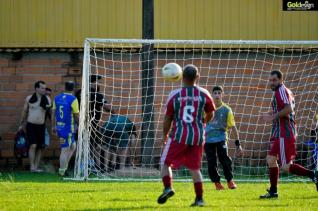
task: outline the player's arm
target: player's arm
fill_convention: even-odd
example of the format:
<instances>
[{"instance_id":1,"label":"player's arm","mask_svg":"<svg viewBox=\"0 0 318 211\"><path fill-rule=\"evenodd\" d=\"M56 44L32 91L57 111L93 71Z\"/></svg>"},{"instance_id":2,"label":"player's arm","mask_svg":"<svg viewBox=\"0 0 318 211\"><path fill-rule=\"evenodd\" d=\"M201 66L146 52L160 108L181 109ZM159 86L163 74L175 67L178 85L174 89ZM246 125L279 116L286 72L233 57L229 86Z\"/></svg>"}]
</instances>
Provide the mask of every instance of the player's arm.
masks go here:
<instances>
[{"instance_id":1,"label":"player's arm","mask_svg":"<svg viewBox=\"0 0 318 211\"><path fill-rule=\"evenodd\" d=\"M165 140L163 140L165 143L167 136L168 138L168 134L170 130L173 119L173 117L171 116L165 115L163 123L163 139Z\"/></svg>"},{"instance_id":2,"label":"player's arm","mask_svg":"<svg viewBox=\"0 0 318 211\"><path fill-rule=\"evenodd\" d=\"M292 111L293 113L293 110L291 104L285 104L283 109L279 112L274 114L270 114L268 113L262 114L262 119L265 121L272 121L280 118L287 117Z\"/></svg>"},{"instance_id":3,"label":"player's arm","mask_svg":"<svg viewBox=\"0 0 318 211\"><path fill-rule=\"evenodd\" d=\"M204 123L208 123L210 120L214 118L214 111L207 113L205 113L204 122Z\"/></svg>"},{"instance_id":4,"label":"player's arm","mask_svg":"<svg viewBox=\"0 0 318 211\"><path fill-rule=\"evenodd\" d=\"M168 101L166 105L165 116L164 115L163 126L163 142L165 142L168 136L168 134L170 130L174 115L174 111L173 100L169 95Z\"/></svg>"},{"instance_id":5,"label":"player's arm","mask_svg":"<svg viewBox=\"0 0 318 211\"><path fill-rule=\"evenodd\" d=\"M204 121L203 119L204 123L208 123L210 120L214 118L214 112L216 109L213 101L211 95L210 97L210 93L207 97L206 95L206 104L204 108L205 114Z\"/></svg>"},{"instance_id":6,"label":"player's arm","mask_svg":"<svg viewBox=\"0 0 318 211\"><path fill-rule=\"evenodd\" d=\"M239 137L239 132L236 126L234 118L234 114L233 114L232 110L230 110L227 117L227 124L229 128L233 134L235 142L236 149L239 156L243 155L242 154L242 149Z\"/></svg>"},{"instance_id":7,"label":"player's arm","mask_svg":"<svg viewBox=\"0 0 318 211\"><path fill-rule=\"evenodd\" d=\"M28 98L26 98L23 108L21 115L21 117L19 129L20 131L21 129L25 130L26 121L28 110Z\"/></svg>"}]
</instances>

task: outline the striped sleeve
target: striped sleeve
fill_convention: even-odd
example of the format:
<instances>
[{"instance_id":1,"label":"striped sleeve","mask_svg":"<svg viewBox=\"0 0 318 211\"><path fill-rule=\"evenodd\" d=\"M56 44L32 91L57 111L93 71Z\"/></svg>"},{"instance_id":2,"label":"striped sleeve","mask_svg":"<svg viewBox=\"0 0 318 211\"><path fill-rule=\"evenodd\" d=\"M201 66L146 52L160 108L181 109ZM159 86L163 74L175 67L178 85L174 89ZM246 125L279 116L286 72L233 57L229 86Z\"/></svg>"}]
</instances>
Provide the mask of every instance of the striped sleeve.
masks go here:
<instances>
[{"instance_id":1,"label":"striped sleeve","mask_svg":"<svg viewBox=\"0 0 318 211\"><path fill-rule=\"evenodd\" d=\"M180 90L181 89L176 89L178 90L175 90L170 93L168 98L167 101L165 108L165 115L170 116L170 117L174 115L174 111L173 100L175 99L173 99L175 96Z\"/></svg>"},{"instance_id":2,"label":"striped sleeve","mask_svg":"<svg viewBox=\"0 0 318 211\"><path fill-rule=\"evenodd\" d=\"M199 87L200 91L204 93L206 99L206 103L204 109L204 110L206 113L210 113L216 110L213 100L210 93L205 89L201 87Z\"/></svg>"},{"instance_id":3,"label":"striped sleeve","mask_svg":"<svg viewBox=\"0 0 318 211\"><path fill-rule=\"evenodd\" d=\"M282 102L285 104L291 104L290 99L290 97L287 89L282 86L280 87L279 88L279 97L280 97Z\"/></svg>"}]
</instances>

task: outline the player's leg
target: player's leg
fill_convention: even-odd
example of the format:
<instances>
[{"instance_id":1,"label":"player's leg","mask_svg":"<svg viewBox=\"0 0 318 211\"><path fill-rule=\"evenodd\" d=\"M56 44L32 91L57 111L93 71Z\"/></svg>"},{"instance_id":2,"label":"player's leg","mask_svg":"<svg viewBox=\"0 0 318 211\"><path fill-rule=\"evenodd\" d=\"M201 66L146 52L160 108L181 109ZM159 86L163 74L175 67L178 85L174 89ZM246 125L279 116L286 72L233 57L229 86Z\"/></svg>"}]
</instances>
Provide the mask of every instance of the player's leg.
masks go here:
<instances>
[{"instance_id":1,"label":"player's leg","mask_svg":"<svg viewBox=\"0 0 318 211\"><path fill-rule=\"evenodd\" d=\"M308 169L298 164L293 163L293 161L296 155L296 152L295 139L280 139L281 143L281 149L280 158L282 165L281 169L285 172L288 173L295 174L295 175L308 177L316 184L316 188L318 192L318 177L317 173L315 176L315 172Z\"/></svg>"},{"instance_id":2,"label":"player's leg","mask_svg":"<svg viewBox=\"0 0 318 211\"><path fill-rule=\"evenodd\" d=\"M223 168L224 175L227 181L228 188L231 189L236 189L237 187L234 181L233 180L232 165L232 161L228 154L228 150L227 143L224 141L217 143L217 152L218 158Z\"/></svg>"},{"instance_id":3,"label":"player's leg","mask_svg":"<svg viewBox=\"0 0 318 211\"><path fill-rule=\"evenodd\" d=\"M30 123L27 123L26 128L26 133L29 144L29 150L28 154L30 163L30 170L31 172L35 172L36 171L35 164L35 157L37 145L36 144L36 132L34 128L34 125Z\"/></svg>"},{"instance_id":4,"label":"player's leg","mask_svg":"<svg viewBox=\"0 0 318 211\"><path fill-rule=\"evenodd\" d=\"M224 188L220 182L220 176L218 172L217 159L217 144L215 143L205 143L204 147L206 155L208 167L208 173L211 180L214 183L217 190L223 190Z\"/></svg>"},{"instance_id":5,"label":"player's leg","mask_svg":"<svg viewBox=\"0 0 318 211\"><path fill-rule=\"evenodd\" d=\"M126 157L127 152L127 148L120 148L118 149L119 163L119 169L121 169L125 167Z\"/></svg>"},{"instance_id":6,"label":"player's leg","mask_svg":"<svg viewBox=\"0 0 318 211\"><path fill-rule=\"evenodd\" d=\"M32 172L36 171L35 164L35 156L36 148L37 148L36 144L31 144L29 148L29 152L28 152L30 164L30 171Z\"/></svg>"},{"instance_id":7,"label":"player's leg","mask_svg":"<svg viewBox=\"0 0 318 211\"><path fill-rule=\"evenodd\" d=\"M37 172L40 172L44 170L40 170L39 167L39 166L41 159L42 151L42 147L39 148L39 145L37 145L37 148L35 152L35 156L34 167L35 168Z\"/></svg>"},{"instance_id":8,"label":"player's leg","mask_svg":"<svg viewBox=\"0 0 318 211\"><path fill-rule=\"evenodd\" d=\"M193 183L194 184L194 188L196 196L195 201L191 206L204 206L203 195L203 178L200 170L199 169L197 170L189 170L192 177Z\"/></svg>"},{"instance_id":9,"label":"player's leg","mask_svg":"<svg viewBox=\"0 0 318 211\"><path fill-rule=\"evenodd\" d=\"M270 188L270 189L266 191L269 192L265 194L260 196L261 199L272 198L278 198L277 187L279 175L279 169L277 161L277 156L279 155L280 145L279 138L274 138L270 140L271 145L270 150L266 158L267 163L269 168Z\"/></svg>"},{"instance_id":10,"label":"player's leg","mask_svg":"<svg viewBox=\"0 0 318 211\"><path fill-rule=\"evenodd\" d=\"M59 161L60 162L59 173L60 176L64 176L67 169L69 158L69 156L70 146L68 141L67 138L65 138L59 137L60 145L61 149Z\"/></svg>"},{"instance_id":11,"label":"player's leg","mask_svg":"<svg viewBox=\"0 0 318 211\"><path fill-rule=\"evenodd\" d=\"M70 148L69 146L68 156L67 165L66 169L68 169L68 166L71 159L76 150L76 145L75 138L72 142Z\"/></svg>"},{"instance_id":12,"label":"player's leg","mask_svg":"<svg viewBox=\"0 0 318 211\"><path fill-rule=\"evenodd\" d=\"M39 169L39 165L41 160L42 150L45 145L45 126L44 124L42 125L37 125L36 133L36 137L37 147L35 155L35 167L37 172L41 172L44 170Z\"/></svg>"},{"instance_id":13,"label":"player's leg","mask_svg":"<svg viewBox=\"0 0 318 211\"><path fill-rule=\"evenodd\" d=\"M276 198L278 197L277 188L278 181L279 175L279 168L277 162L277 157L272 155L267 155L267 158L266 158L268 166L269 166L270 187L270 188L266 194L260 196L260 198Z\"/></svg>"},{"instance_id":14,"label":"player's leg","mask_svg":"<svg viewBox=\"0 0 318 211\"><path fill-rule=\"evenodd\" d=\"M184 164L189 170L193 180L195 192L196 196L195 201L191 206L204 206L203 193L203 180L202 175L200 171L202 158L203 150L203 146L198 146L194 145L196 146L188 146L186 151L185 152L185 159Z\"/></svg>"},{"instance_id":15,"label":"player's leg","mask_svg":"<svg viewBox=\"0 0 318 211\"><path fill-rule=\"evenodd\" d=\"M183 153L185 148L185 146L181 144L179 144L175 141L173 141L169 138L164 148L161 158L161 175L164 188L163 192L158 198L157 203L161 204L165 203L170 197L174 195L174 191L172 187L172 174L171 165L177 168L182 164L183 157Z\"/></svg>"},{"instance_id":16,"label":"player's leg","mask_svg":"<svg viewBox=\"0 0 318 211\"><path fill-rule=\"evenodd\" d=\"M119 139L118 151L119 159L119 169L121 169L125 167L127 153L128 149L129 141L129 137L128 133L124 132L120 134Z\"/></svg>"}]
</instances>

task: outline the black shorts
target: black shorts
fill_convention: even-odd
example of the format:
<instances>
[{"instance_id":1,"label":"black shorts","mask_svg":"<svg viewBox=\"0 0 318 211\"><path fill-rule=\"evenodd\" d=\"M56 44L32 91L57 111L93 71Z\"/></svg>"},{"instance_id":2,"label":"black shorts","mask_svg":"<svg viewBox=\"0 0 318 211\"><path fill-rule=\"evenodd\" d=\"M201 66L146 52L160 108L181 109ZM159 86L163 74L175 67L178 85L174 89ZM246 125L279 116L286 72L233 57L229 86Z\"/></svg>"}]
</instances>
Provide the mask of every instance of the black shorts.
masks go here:
<instances>
[{"instance_id":1,"label":"black shorts","mask_svg":"<svg viewBox=\"0 0 318 211\"><path fill-rule=\"evenodd\" d=\"M40 125L34 124L28 122L26 126L26 134L29 146L36 143L37 149L41 149L44 148L45 142L45 124Z\"/></svg>"}]
</instances>

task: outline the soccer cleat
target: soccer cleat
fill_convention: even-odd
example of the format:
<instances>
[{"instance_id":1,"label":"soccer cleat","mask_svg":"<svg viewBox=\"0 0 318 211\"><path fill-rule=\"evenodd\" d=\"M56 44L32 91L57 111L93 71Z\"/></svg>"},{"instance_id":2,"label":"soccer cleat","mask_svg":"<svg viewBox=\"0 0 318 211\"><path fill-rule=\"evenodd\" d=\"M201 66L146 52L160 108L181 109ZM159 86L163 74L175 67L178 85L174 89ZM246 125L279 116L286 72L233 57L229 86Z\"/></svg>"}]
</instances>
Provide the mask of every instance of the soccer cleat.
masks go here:
<instances>
[{"instance_id":1,"label":"soccer cleat","mask_svg":"<svg viewBox=\"0 0 318 211\"><path fill-rule=\"evenodd\" d=\"M200 198L196 197L195 201L192 205L191 203L191 207L197 206L202 207L205 205L203 198Z\"/></svg>"},{"instance_id":2,"label":"soccer cleat","mask_svg":"<svg viewBox=\"0 0 318 211\"><path fill-rule=\"evenodd\" d=\"M237 186L233 180L232 180L228 182L227 181L228 188L231 189L236 189L237 187Z\"/></svg>"},{"instance_id":3,"label":"soccer cleat","mask_svg":"<svg viewBox=\"0 0 318 211\"><path fill-rule=\"evenodd\" d=\"M224 190L224 186L219 182L215 182L216 191L217 190Z\"/></svg>"},{"instance_id":4,"label":"soccer cleat","mask_svg":"<svg viewBox=\"0 0 318 211\"><path fill-rule=\"evenodd\" d=\"M267 190L267 193L263 195L260 196L260 199L265 199L278 198L278 193L276 192L272 192L269 190Z\"/></svg>"},{"instance_id":5,"label":"soccer cleat","mask_svg":"<svg viewBox=\"0 0 318 211\"><path fill-rule=\"evenodd\" d=\"M163 192L159 197L157 201L159 204L164 204L167 200L168 199L174 195L174 190L169 187L167 188L165 188Z\"/></svg>"}]
</instances>

